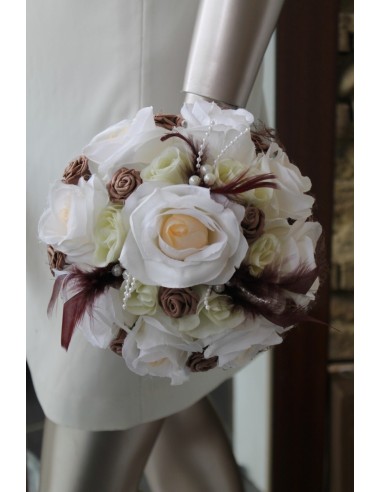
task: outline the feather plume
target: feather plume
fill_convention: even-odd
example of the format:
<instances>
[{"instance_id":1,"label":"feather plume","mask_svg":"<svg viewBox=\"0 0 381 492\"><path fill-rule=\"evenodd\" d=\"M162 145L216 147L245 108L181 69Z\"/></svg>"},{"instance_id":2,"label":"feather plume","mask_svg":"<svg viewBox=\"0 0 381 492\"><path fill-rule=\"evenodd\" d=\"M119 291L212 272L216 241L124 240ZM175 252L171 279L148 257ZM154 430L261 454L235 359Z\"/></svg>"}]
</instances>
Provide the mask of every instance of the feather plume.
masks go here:
<instances>
[{"instance_id":1,"label":"feather plume","mask_svg":"<svg viewBox=\"0 0 381 492\"><path fill-rule=\"evenodd\" d=\"M255 277L250 274L246 265L239 269L226 287L226 293L232 298L235 305L240 306L244 309L247 315L254 317L261 315L277 325L285 328L303 321L318 321L307 314L308 306L302 306L296 303L291 294L306 295L314 282L318 276L317 268L312 269L303 265L298 267L295 271L289 274L282 276L274 269L265 269L260 277Z\"/></svg>"},{"instance_id":2,"label":"feather plume","mask_svg":"<svg viewBox=\"0 0 381 492\"><path fill-rule=\"evenodd\" d=\"M213 188L213 193L228 195L234 195L246 192L254 189L261 188L271 188L275 189L278 187L276 183L267 180L277 179L274 174L268 173L263 174L252 177L246 177L247 171L244 172L235 178L235 179L225 185Z\"/></svg>"},{"instance_id":3,"label":"feather plume","mask_svg":"<svg viewBox=\"0 0 381 492\"><path fill-rule=\"evenodd\" d=\"M90 271L83 271L77 267L72 267L69 273L58 276L54 284L52 296L49 303L48 312L50 315L60 293L67 297L71 297L64 303L63 310L61 340L61 345L67 350L76 327L82 320L86 312L91 316L94 303L96 299L111 287L119 288L122 282L122 277L116 277L112 274L111 270L115 263L112 263L106 267L96 268Z\"/></svg>"}]
</instances>

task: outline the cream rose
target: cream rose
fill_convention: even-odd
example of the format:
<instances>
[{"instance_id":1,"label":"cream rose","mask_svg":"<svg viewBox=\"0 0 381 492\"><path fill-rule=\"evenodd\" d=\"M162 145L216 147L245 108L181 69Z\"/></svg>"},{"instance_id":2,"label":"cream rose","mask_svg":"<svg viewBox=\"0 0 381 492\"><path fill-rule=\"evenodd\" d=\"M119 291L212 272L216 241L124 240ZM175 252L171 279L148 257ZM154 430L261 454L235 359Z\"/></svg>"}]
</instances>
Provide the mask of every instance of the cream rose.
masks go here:
<instances>
[{"instance_id":1,"label":"cream rose","mask_svg":"<svg viewBox=\"0 0 381 492\"><path fill-rule=\"evenodd\" d=\"M212 335L220 334L234 328L244 322L245 316L243 309L239 307L235 307L232 300L229 296L212 292L208 299L209 309L205 309L204 299L206 292L206 288L202 287L198 289L201 301L199 302L197 312L200 318L199 324L195 327L185 326L180 327L180 332L185 333L196 339L203 339Z\"/></svg>"},{"instance_id":2,"label":"cream rose","mask_svg":"<svg viewBox=\"0 0 381 492\"><path fill-rule=\"evenodd\" d=\"M122 249L128 230L128 223L125 218L121 213L121 207L117 205L109 205L101 212L96 222L94 232L95 251L94 254L94 264L101 267L117 260Z\"/></svg>"},{"instance_id":3,"label":"cream rose","mask_svg":"<svg viewBox=\"0 0 381 492\"><path fill-rule=\"evenodd\" d=\"M126 300L126 310L131 313L137 315L151 315L155 314L157 308L158 300L158 286L145 285L136 280L135 289L131 292L131 297ZM121 292L121 297L123 297L125 282L123 282L120 292Z\"/></svg>"},{"instance_id":4,"label":"cream rose","mask_svg":"<svg viewBox=\"0 0 381 492\"><path fill-rule=\"evenodd\" d=\"M260 275L265 267L273 262L278 252L280 247L280 243L278 239L274 234L264 233L260 238L251 245L248 251L247 257L247 261L249 265L249 269L250 273L254 276L260 276Z\"/></svg>"},{"instance_id":5,"label":"cream rose","mask_svg":"<svg viewBox=\"0 0 381 492\"><path fill-rule=\"evenodd\" d=\"M222 159L216 163L215 173L217 178L217 185L222 186L232 182L236 178L246 172L245 177L250 178L255 176L254 169L251 167L233 159ZM241 200L246 203L252 203L258 206L262 207L263 205L271 200L274 190L271 188L257 188L240 194L238 195Z\"/></svg>"},{"instance_id":6,"label":"cream rose","mask_svg":"<svg viewBox=\"0 0 381 492\"><path fill-rule=\"evenodd\" d=\"M38 230L39 238L44 242L51 245L57 250L67 255L66 263L83 263L94 264L93 254L95 249L93 234L95 222L101 212L106 206L108 202L108 193L102 182L95 176L91 176L87 182L83 177L79 179L78 185L70 185L58 181L52 186L48 198L48 207L40 218Z\"/></svg>"},{"instance_id":7,"label":"cream rose","mask_svg":"<svg viewBox=\"0 0 381 492\"><path fill-rule=\"evenodd\" d=\"M159 285L170 288L184 288L200 284L220 284L228 281L240 265L246 254L248 245L241 231L240 224L244 216L244 207L236 205L229 209L229 202L225 200L225 205L212 199L208 189L194 186L180 185L152 188L152 183L143 183L125 204L124 212L129 216L130 230L120 256L120 263L138 280L149 285ZM166 221L172 221L166 233ZM175 238L173 243L170 239L171 235ZM183 221L186 216L189 222Z\"/></svg>"},{"instance_id":8,"label":"cream rose","mask_svg":"<svg viewBox=\"0 0 381 492\"><path fill-rule=\"evenodd\" d=\"M146 167L141 172L141 178L145 181L158 181L165 182L169 184L181 184L188 183L188 179L192 172L192 164L188 155L176 147L168 147Z\"/></svg>"}]
</instances>

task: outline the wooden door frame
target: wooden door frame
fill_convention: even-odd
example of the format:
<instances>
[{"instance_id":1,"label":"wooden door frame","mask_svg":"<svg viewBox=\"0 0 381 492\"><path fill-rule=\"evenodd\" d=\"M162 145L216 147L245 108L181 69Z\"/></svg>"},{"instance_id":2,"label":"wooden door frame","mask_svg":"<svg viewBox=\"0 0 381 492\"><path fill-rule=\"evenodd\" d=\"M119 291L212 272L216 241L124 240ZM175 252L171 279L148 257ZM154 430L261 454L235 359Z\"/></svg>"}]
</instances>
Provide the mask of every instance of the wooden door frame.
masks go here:
<instances>
[{"instance_id":1,"label":"wooden door frame","mask_svg":"<svg viewBox=\"0 0 381 492\"><path fill-rule=\"evenodd\" d=\"M333 178L335 135L336 70L337 62L337 23L339 0L286 0L277 26L276 99L276 125L279 137L284 144L291 161L298 165L304 174L310 177L313 183L312 193L316 198L315 216L323 226L325 238L326 256L329 264L333 197ZM321 492L326 489L326 466L328 387L327 369L328 351L328 328L317 324L306 324L292 330L282 345L273 350L271 492ZM329 324L329 276L327 275L313 315Z\"/></svg>"}]
</instances>

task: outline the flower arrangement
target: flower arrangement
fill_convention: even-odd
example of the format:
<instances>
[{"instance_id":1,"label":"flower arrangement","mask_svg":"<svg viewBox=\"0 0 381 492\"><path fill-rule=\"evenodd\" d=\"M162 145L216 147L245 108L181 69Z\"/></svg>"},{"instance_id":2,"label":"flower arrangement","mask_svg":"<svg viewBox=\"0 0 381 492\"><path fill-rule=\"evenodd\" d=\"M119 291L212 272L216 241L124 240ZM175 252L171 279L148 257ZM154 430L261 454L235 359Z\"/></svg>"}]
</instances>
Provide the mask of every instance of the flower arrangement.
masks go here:
<instances>
[{"instance_id":1,"label":"flower arrangement","mask_svg":"<svg viewBox=\"0 0 381 492\"><path fill-rule=\"evenodd\" d=\"M154 115L152 107L141 109L132 120L124 120L98 134L83 150L83 154L68 165L61 179L51 186L47 206L39 222L39 237L48 247L49 264L55 280L48 311L52 310L60 294L64 300L61 346L68 349L74 331L77 327L92 345L110 349L123 357L129 369L138 374L169 377L172 384L180 384L187 380L190 373L244 365L259 352L282 342L284 333L297 323L308 318L308 309L318 287L317 243L321 233L321 225L312 219L313 197L307 194L312 184L289 159L270 131L254 128L254 116L244 109L222 109L214 103L202 101L183 105L180 115Z\"/></svg>"}]
</instances>

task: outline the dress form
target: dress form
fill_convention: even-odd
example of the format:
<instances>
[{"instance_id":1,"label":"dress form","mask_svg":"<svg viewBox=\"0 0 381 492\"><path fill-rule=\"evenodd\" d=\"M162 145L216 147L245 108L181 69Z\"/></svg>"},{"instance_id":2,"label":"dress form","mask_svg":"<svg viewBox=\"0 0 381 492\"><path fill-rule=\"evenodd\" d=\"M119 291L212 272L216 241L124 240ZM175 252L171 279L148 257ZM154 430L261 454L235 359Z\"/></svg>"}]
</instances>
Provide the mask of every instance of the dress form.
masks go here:
<instances>
[{"instance_id":1,"label":"dress form","mask_svg":"<svg viewBox=\"0 0 381 492\"><path fill-rule=\"evenodd\" d=\"M152 491L157 492L164 490L170 492L170 484L163 479L168 479L168 470L163 466L164 458L169 462L171 453L180 453L185 439L189 439L189 428L196 429L200 425L200 436L209 429L208 438L197 440L203 452L215 453L216 458L216 472L226 485L226 492L241 491L236 467L222 428L216 423L214 414L205 400L200 401L167 417L164 426L162 419L144 422L127 430L95 432L71 429L68 433L63 425L48 421L43 450L41 492L85 492L90 489L96 491L101 482L96 478L101 476L114 492L125 490L133 492L137 491L138 480L155 442L148 469ZM212 99L224 106L245 106L248 97L267 44L275 25L283 1L259 1L227 0L222 2L214 0L204 0L201 5L190 56L184 88L187 102L200 98ZM241 59L241 69L235 68L235 78L227 77L218 67L226 67L242 48L239 41L243 28L242 19L248 19L245 29L254 33L244 47L249 48ZM196 444L191 452L187 449L188 463L194 463L196 468L193 472L194 481L190 480L186 490L199 490L200 481L204 480L201 462L197 460L200 450ZM229 33L229 39L237 40L234 49L227 52L225 43L215 43L217 33L221 34L216 20L220 19L222 32ZM66 461L66 473L61 475L48 472L59 468L59 464L74 448L77 459ZM204 36L204 25L213 14L215 21L215 30L208 32L209 39L200 40L200 35ZM213 74L209 70L207 48L211 44L214 48L213 60L217 71ZM217 480L207 485L207 490L224 492ZM210 73L210 77L202 79L197 73L201 65L207 67L204 73ZM107 466L102 459L109 451L114 450L114 458L109 460ZM187 471L178 467L179 481ZM121 467L134 473L119 473ZM98 492L107 492L102 485ZM242 76L250 71L250 77ZM226 13L218 18L220 12ZM250 11L254 17L249 16Z\"/></svg>"}]
</instances>

